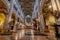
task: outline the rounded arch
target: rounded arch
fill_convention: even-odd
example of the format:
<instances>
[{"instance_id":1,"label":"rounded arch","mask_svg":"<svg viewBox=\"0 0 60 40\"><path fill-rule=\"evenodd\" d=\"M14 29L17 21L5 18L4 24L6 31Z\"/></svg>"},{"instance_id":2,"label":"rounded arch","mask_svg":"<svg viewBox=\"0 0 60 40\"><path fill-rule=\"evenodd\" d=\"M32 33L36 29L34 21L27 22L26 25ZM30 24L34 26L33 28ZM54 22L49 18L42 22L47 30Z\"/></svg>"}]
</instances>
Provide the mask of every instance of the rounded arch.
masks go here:
<instances>
[{"instance_id":1,"label":"rounded arch","mask_svg":"<svg viewBox=\"0 0 60 40\"><path fill-rule=\"evenodd\" d=\"M7 4L3 4L5 3L1 0L0 1L0 29L4 29L2 30L0 30L1 32L5 32L5 27L6 19L8 11L8 9L6 5Z\"/></svg>"},{"instance_id":2,"label":"rounded arch","mask_svg":"<svg viewBox=\"0 0 60 40\"><path fill-rule=\"evenodd\" d=\"M4 4L6 3L2 1L4 0L0 0L0 14L4 14L5 18L5 22L7 18L6 19L8 12L8 7L6 5L8 4Z\"/></svg>"},{"instance_id":3,"label":"rounded arch","mask_svg":"<svg viewBox=\"0 0 60 40\"><path fill-rule=\"evenodd\" d=\"M2 16L3 21L6 21L7 13L8 13L8 9L5 3L1 0L0 1L0 19ZM5 18L5 19L4 20L4 18Z\"/></svg>"}]
</instances>

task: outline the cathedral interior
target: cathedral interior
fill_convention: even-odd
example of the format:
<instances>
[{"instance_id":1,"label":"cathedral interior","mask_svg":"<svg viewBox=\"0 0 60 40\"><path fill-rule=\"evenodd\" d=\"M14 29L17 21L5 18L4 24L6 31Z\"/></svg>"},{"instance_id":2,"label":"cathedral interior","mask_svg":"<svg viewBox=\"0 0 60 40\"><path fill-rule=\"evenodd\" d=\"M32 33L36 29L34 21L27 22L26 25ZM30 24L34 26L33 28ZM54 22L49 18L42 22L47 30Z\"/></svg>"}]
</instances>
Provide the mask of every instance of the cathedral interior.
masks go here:
<instances>
[{"instance_id":1,"label":"cathedral interior","mask_svg":"<svg viewBox=\"0 0 60 40\"><path fill-rule=\"evenodd\" d=\"M0 0L0 40L60 40L60 0Z\"/></svg>"}]
</instances>

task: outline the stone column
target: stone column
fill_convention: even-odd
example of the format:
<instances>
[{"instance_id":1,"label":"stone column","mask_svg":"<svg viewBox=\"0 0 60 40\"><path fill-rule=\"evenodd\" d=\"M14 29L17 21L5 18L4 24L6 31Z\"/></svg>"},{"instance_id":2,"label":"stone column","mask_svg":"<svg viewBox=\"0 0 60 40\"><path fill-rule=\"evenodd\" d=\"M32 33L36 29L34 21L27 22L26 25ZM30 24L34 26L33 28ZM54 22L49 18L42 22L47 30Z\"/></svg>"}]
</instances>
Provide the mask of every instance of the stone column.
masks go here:
<instances>
[{"instance_id":1,"label":"stone column","mask_svg":"<svg viewBox=\"0 0 60 40\"><path fill-rule=\"evenodd\" d=\"M38 4L39 4L38 7L39 5L38 11L40 19L40 23L42 27L41 28L41 32L44 32L45 25L44 24L44 19L42 11L42 7L44 3L44 0L40 0Z\"/></svg>"}]
</instances>

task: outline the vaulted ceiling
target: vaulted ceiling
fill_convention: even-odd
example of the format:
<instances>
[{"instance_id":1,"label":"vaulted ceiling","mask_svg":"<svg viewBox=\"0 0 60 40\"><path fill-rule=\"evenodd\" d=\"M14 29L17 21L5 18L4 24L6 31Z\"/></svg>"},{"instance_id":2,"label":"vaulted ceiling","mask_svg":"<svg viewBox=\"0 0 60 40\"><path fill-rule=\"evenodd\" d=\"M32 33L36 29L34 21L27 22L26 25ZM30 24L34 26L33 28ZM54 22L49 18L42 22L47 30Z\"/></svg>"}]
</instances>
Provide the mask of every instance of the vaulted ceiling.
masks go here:
<instances>
[{"instance_id":1,"label":"vaulted ceiling","mask_svg":"<svg viewBox=\"0 0 60 40\"><path fill-rule=\"evenodd\" d=\"M35 0L19 0L19 2L21 6L21 7L23 10L25 16L28 15L30 15L31 16L33 11Z\"/></svg>"}]
</instances>

